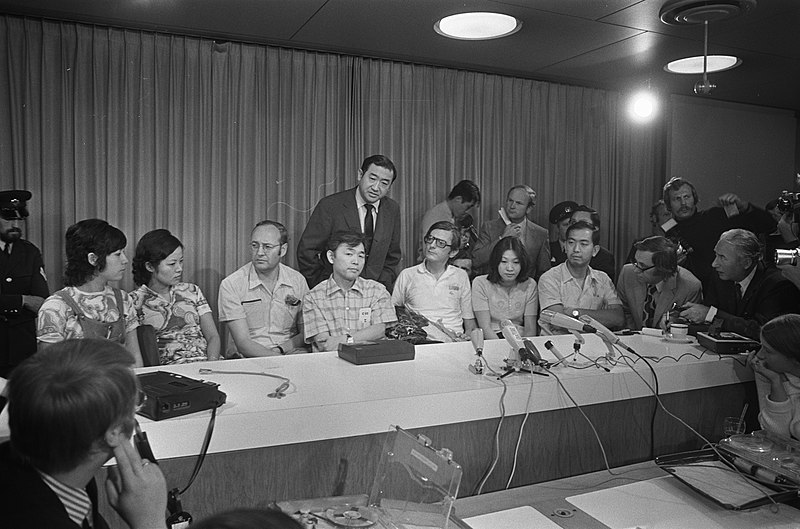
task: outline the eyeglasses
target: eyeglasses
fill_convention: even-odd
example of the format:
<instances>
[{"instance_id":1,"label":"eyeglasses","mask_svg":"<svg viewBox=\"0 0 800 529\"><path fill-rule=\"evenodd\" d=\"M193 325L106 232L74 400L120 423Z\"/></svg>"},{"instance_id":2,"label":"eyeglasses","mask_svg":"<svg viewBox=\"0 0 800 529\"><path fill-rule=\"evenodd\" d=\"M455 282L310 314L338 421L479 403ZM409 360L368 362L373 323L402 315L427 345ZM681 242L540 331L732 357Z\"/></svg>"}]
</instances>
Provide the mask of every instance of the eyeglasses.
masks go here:
<instances>
[{"instance_id":1,"label":"eyeglasses","mask_svg":"<svg viewBox=\"0 0 800 529\"><path fill-rule=\"evenodd\" d=\"M631 263L635 268L641 272L645 272L655 267L657 265L652 265L645 267L641 265L638 261L633 260Z\"/></svg>"},{"instance_id":2,"label":"eyeglasses","mask_svg":"<svg viewBox=\"0 0 800 529\"><path fill-rule=\"evenodd\" d=\"M255 253L259 253L257 252L261 249L266 253L276 248L280 248L281 244L277 244L261 243L254 241L250 243L251 252Z\"/></svg>"},{"instance_id":3,"label":"eyeglasses","mask_svg":"<svg viewBox=\"0 0 800 529\"><path fill-rule=\"evenodd\" d=\"M453 245L448 243L444 240L436 237L430 236L426 236L423 241L427 244L432 244L436 247L441 249L446 247L450 247Z\"/></svg>"}]
</instances>

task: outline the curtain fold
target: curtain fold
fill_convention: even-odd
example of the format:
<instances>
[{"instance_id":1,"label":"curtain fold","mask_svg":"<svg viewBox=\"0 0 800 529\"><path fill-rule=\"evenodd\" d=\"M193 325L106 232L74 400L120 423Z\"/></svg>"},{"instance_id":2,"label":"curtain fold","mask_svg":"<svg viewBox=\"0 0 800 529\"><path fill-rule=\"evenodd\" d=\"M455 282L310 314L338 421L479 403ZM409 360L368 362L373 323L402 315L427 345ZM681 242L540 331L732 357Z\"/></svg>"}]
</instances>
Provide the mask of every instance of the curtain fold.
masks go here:
<instances>
[{"instance_id":1,"label":"curtain fold","mask_svg":"<svg viewBox=\"0 0 800 529\"><path fill-rule=\"evenodd\" d=\"M104 218L127 233L129 258L139 237L151 229L166 227L182 240L186 249L185 280L198 283L215 308L219 281L249 259L247 244L251 227L266 217L285 223L290 235L289 266L295 266L295 246L314 205L325 195L355 186L360 161L369 154L385 153L397 164L399 176L390 193L402 210L404 267L414 264L422 214L445 197L455 182L468 177L478 183L484 197L475 222L495 218L510 186L525 182L539 193L534 219L545 228L550 206L568 198L597 208L603 218L603 241L621 260L635 237L649 232L647 216L664 178L665 135L661 126L644 127L631 124L621 114L619 93L495 75L389 61L62 22L5 16L0 17L0 188L26 188L33 192L26 237L42 248L52 290L61 287L64 231L74 222L89 217ZM120 286L134 288L130 274Z\"/></svg>"}]
</instances>

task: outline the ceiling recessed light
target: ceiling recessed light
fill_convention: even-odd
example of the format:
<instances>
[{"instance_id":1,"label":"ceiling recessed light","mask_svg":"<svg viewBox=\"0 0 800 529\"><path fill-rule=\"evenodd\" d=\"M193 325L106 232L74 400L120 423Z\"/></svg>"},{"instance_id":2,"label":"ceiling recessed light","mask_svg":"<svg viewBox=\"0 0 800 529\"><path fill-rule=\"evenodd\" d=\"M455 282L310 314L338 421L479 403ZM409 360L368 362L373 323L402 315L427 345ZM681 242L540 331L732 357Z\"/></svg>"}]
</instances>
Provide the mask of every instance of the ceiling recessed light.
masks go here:
<instances>
[{"instance_id":1,"label":"ceiling recessed light","mask_svg":"<svg viewBox=\"0 0 800 529\"><path fill-rule=\"evenodd\" d=\"M667 64L664 68L668 72L680 74L702 74L704 71L703 56L695 56L673 61ZM731 69L740 65L742 61L738 57L725 55L708 55L707 72L709 73L723 71Z\"/></svg>"},{"instance_id":2,"label":"ceiling recessed light","mask_svg":"<svg viewBox=\"0 0 800 529\"><path fill-rule=\"evenodd\" d=\"M486 40L504 37L519 31L523 23L514 17L505 14L486 12L471 12L457 14L445 17L435 23L434 28L436 32L446 37L463 40Z\"/></svg>"}]
</instances>

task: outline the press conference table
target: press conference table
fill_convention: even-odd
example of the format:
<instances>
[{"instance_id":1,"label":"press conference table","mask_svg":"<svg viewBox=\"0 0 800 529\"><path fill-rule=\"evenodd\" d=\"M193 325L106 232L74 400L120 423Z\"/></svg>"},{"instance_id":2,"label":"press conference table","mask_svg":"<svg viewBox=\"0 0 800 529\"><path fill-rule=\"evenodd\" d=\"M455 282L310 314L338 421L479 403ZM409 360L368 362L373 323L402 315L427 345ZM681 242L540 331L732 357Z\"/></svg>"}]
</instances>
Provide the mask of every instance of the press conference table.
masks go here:
<instances>
[{"instance_id":1,"label":"press conference table","mask_svg":"<svg viewBox=\"0 0 800 529\"><path fill-rule=\"evenodd\" d=\"M385 434L393 424L431 438L435 447L449 447L464 470L459 497L471 495L493 457L492 447L504 386L494 375L473 375L467 367L476 359L471 343L418 345L414 361L355 366L339 358L335 352L145 368L139 372L163 370L219 383L228 400L218 411L209 454L196 481L183 498L183 506L197 518L233 506L267 505L271 501L370 492ZM513 374L503 379L507 387L504 399L506 418L500 433L500 461L482 490L489 492L505 488L520 427L526 408L531 414L526 423L512 488L604 469L603 458L591 429L553 376ZM651 417L656 406L650 387L622 361L608 371L592 366L583 369L561 366L552 369L572 397L594 423L612 467L641 462L657 455L698 448L704 443L664 412L656 411L651 451ZM739 415L745 402L750 402L749 424L755 427L756 399L752 371L729 358L708 354L699 346L669 343L654 337L632 336L622 340L640 354L650 357L670 357L653 364L664 406L712 440L719 440L724 416ZM202 443L211 412L207 411L157 422L139 418L171 487L185 487ZM199 375L200 369L272 373L292 380L285 398L269 398L281 380L260 376L216 373ZM492 340L485 343L484 357L497 370L511 351L504 340ZM590 357L604 356L607 347L595 335L586 335L581 351ZM564 354L572 351L573 336L549 337ZM633 366L652 386L654 377L641 359ZM554 359L543 347L546 337L532 338L545 358ZM0 419L0 438L8 434L5 422ZM112 523L119 521L106 512Z\"/></svg>"}]
</instances>

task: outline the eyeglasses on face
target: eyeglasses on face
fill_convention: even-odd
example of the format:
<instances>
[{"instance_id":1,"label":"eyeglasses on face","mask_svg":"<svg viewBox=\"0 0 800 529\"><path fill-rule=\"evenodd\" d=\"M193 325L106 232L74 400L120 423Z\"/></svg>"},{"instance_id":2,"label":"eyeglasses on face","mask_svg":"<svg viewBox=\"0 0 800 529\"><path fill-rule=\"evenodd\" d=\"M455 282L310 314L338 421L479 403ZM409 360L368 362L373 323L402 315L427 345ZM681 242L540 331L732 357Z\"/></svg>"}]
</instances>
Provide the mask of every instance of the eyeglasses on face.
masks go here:
<instances>
[{"instance_id":1,"label":"eyeglasses on face","mask_svg":"<svg viewBox=\"0 0 800 529\"><path fill-rule=\"evenodd\" d=\"M281 244L277 244L261 243L254 241L250 243L251 252L256 253L261 249L266 253L276 248L280 248Z\"/></svg>"},{"instance_id":2,"label":"eyeglasses on face","mask_svg":"<svg viewBox=\"0 0 800 529\"><path fill-rule=\"evenodd\" d=\"M640 265L642 264L637 261L633 260L631 262L635 268L641 272L645 272L655 267L655 265L646 266Z\"/></svg>"},{"instance_id":3,"label":"eyeglasses on face","mask_svg":"<svg viewBox=\"0 0 800 529\"><path fill-rule=\"evenodd\" d=\"M426 236L423 241L427 244L432 244L436 247L441 249L443 248L452 246L453 245L448 243L444 240L433 236Z\"/></svg>"}]
</instances>

